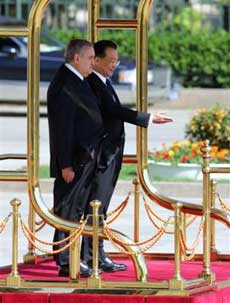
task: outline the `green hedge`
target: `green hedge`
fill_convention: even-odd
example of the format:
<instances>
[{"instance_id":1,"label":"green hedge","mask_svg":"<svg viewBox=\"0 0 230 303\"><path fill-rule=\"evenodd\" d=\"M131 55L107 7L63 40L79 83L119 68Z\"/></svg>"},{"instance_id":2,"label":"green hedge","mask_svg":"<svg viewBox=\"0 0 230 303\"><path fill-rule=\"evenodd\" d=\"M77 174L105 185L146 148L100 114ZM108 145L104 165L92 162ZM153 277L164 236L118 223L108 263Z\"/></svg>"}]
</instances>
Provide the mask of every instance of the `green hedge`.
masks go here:
<instances>
[{"instance_id":1,"label":"green hedge","mask_svg":"<svg viewBox=\"0 0 230 303\"><path fill-rule=\"evenodd\" d=\"M215 87L219 88L230 87L230 53L229 49L230 41L230 34L224 31L220 30L215 32L205 32L193 33L186 31L169 33L171 32L149 32L149 60L157 64L167 64L171 66L175 73L181 77L183 86L188 87ZM114 31L104 30L101 34L100 38L105 39L113 39L119 46L119 50L120 56L127 57L135 57L135 48L136 44L134 31L124 31L118 30ZM52 33L61 40L66 43L73 38L80 38L84 37L82 33L78 31L57 31Z\"/></svg>"},{"instance_id":2,"label":"green hedge","mask_svg":"<svg viewBox=\"0 0 230 303\"><path fill-rule=\"evenodd\" d=\"M227 32L221 31L213 33L194 33L194 34L183 32L185 33L166 33L161 36L154 33L150 33L149 42L149 57L151 61L158 63L166 62L172 67L174 71L182 76L182 82L185 87L192 87L196 86L201 87L230 87L230 53L229 49L230 41L230 36Z\"/></svg>"}]
</instances>

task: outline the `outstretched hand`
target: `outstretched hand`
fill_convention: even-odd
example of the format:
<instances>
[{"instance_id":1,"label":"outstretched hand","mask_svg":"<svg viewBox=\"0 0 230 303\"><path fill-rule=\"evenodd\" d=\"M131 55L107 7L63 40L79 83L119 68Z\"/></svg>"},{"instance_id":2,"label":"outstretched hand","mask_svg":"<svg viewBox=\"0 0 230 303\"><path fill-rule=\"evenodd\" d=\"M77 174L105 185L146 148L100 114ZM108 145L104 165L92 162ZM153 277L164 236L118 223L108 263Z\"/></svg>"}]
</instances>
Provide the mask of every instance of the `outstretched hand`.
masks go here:
<instances>
[{"instance_id":1,"label":"outstretched hand","mask_svg":"<svg viewBox=\"0 0 230 303\"><path fill-rule=\"evenodd\" d=\"M173 118L166 115L163 113L155 112L153 113L152 114L152 123L159 124L167 123L169 122L173 122L174 120Z\"/></svg>"}]
</instances>

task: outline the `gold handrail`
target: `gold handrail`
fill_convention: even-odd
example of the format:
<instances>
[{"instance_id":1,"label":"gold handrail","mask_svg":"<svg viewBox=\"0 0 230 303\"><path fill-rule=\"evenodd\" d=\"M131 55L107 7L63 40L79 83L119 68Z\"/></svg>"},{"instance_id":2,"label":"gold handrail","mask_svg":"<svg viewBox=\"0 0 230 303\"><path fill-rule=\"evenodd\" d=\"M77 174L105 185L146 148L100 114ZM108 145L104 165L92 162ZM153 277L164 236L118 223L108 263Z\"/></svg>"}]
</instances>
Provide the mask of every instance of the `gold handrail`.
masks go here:
<instances>
[{"instance_id":1,"label":"gold handrail","mask_svg":"<svg viewBox=\"0 0 230 303\"><path fill-rule=\"evenodd\" d=\"M135 19L131 20L118 20L108 19L110 20L104 19L98 19L96 22L97 29L98 28L104 28L117 29L121 28L122 29L136 29L138 25L138 20Z\"/></svg>"},{"instance_id":2,"label":"gold handrail","mask_svg":"<svg viewBox=\"0 0 230 303\"><path fill-rule=\"evenodd\" d=\"M28 36L29 34L29 28L24 26L17 26L1 25L0 28L0 36Z\"/></svg>"}]
</instances>

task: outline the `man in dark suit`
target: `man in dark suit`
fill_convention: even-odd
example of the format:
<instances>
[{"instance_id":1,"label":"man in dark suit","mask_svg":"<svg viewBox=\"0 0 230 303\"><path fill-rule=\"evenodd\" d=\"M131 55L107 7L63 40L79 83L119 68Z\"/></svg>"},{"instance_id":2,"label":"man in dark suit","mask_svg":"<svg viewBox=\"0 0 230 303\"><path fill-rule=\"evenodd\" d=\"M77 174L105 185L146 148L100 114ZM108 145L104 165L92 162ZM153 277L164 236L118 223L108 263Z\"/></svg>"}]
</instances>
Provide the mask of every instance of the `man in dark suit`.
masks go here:
<instances>
[{"instance_id":1,"label":"man in dark suit","mask_svg":"<svg viewBox=\"0 0 230 303\"><path fill-rule=\"evenodd\" d=\"M95 173L100 143L105 135L101 116L97 100L88 83L84 78L92 72L94 57L94 52L93 45L85 40L75 39L70 41L65 52L65 64L62 65L49 85L47 97L50 145L50 169L51 177L55 177L54 186L54 213L63 218L74 221L79 221L84 214L88 202L91 189L92 179ZM58 253L55 257L56 262L59 267L59 276L69 276L69 253L66 249L65 251ZM80 274L84 277L91 275L92 271L87 265L81 262L80 267ZM55 229L54 241L60 241L69 235L66 232ZM55 249L60 248L64 244L54 246Z\"/></svg>"},{"instance_id":2,"label":"man in dark suit","mask_svg":"<svg viewBox=\"0 0 230 303\"><path fill-rule=\"evenodd\" d=\"M125 122L147 128L149 123L164 123L172 121L170 117L157 113L151 114L132 110L121 105L120 101L108 78L111 77L118 63L118 58L117 45L112 41L102 40L94 44L95 55L94 70L87 78L95 94L97 95L105 129L108 135L102 144L102 151L99 164L99 168L94 181L94 185L90 196L90 200L97 199L101 201L102 205L98 212L106 218L107 210L118 178L122 163L123 153L125 140L124 123ZM99 262L100 268L104 271L108 271L112 272L127 269L126 265L113 262L105 253L103 247L103 240L99 240ZM90 264L92 263L92 241L90 237L83 237L81 255L84 260ZM89 208L87 212L92 212Z\"/></svg>"}]
</instances>

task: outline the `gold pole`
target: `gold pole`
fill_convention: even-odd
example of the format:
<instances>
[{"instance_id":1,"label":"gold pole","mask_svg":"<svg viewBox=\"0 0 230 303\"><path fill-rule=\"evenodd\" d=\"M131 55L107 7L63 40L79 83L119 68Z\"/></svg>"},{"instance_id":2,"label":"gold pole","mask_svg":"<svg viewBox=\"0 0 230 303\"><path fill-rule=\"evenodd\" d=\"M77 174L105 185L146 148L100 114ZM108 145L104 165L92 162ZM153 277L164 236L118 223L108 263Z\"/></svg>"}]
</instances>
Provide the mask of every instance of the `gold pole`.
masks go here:
<instances>
[{"instance_id":1,"label":"gold pole","mask_svg":"<svg viewBox=\"0 0 230 303\"><path fill-rule=\"evenodd\" d=\"M15 199L13 199L10 203L12 207L13 211L12 231L12 266L10 275L8 276L6 280L7 286L20 286L21 280L18 270L18 218L19 214L18 210L21 203L19 200Z\"/></svg>"},{"instance_id":2,"label":"gold pole","mask_svg":"<svg viewBox=\"0 0 230 303\"><path fill-rule=\"evenodd\" d=\"M97 41L98 37L98 29L96 25L96 23L99 17L100 9L100 0L88 0L88 37L89 41L93 42L93 43Z\"/></svg>"},{"instance_id":3,"label":"gold pole","mask_svg":"<svg viewBox=\"0 0 230 303\"><path fill-rule=\"evenodd\" d=\"M215 233L215 219L211 218L211 258L212 260L216 260L217 258L218 252L216 248ZM215 208L216 190L216 182L215 180L211 180L211 208Z\"/></svg>"},{"instance_id":4,"label":"gold pole","mask_svg":"<svg viewBox=\"0 0 230 303\"><path fill-rule=\"evenodd\" d=\"M186 242L186 213L181 212L181 230L182 230L185 242ZM183 260L185 259L183 255L181 253L181 261L185 261Z\"/></svg>"},{"instance_id":5,"label":"gold pole","mask_svg":"<svg viewBox=\"0 0 230 303\"><path fill-rule=\"evenodd\" d=\"M78 237L74 243L70 246L70 259L69 266L70 278L73 280L80 277L80 237ZM70 234L74 233L74 231L71 231Z\"/></svg>"},{"instance_id":6,"label":"gold pole","mask_svg":"<svg viewBox=\"0 0 230 303\"><path fill-rule=\"evenodd\" d=\"M149 15L152 3L152 1L147 1L141 0L139 3L137 14L138 25L136 33L136 47L137 55L136 53L137 59L137 76L136 97L137 109L146 113L147 109L147 80L148 58L148 23ZM139 127L137 127L137 152L138 164L137 168L140 170L147 165L147 130Z\"/></svg>"},{"instance_id":7,"label":"gold pole","mask_svg":"<svg viewBox=\"0 0 230 303\"><path fill-rule=\"evenodd\" d=\"M140 222L139 218L140 210L140 200L139 202L140 194L140 181L139 183L138 179L134 179L136 180L133 180L134 188L134 242L139 242L139 230Z\"/></svg>"},{"instance_id":8,"label":"gold pole","mask_svg":"<svg viewBox=\"0 0 230 303\"><path fill-rule=\"evenodd\" d=\"M209 142L210 141L206 140L204 145L201 149L203 160L203 166L202 170L203 174L203 213L205 221L204 220L203 241L203 270L201 274L201 276L210 281L211 282L215 280L215 275L211 272L210 263L211 240L211 227L210 204L210 169L209 165L210 159L210 155L211 147L209 146Z\"/></svg>"},{"instance_id":9,"label":"gold pole","mask_svg":"<svg viewBox=\"0 0 230 303\"><path fill-rule=\"evenodd\" d=\"M99 218L98 212L101 205L101 202L97 200L94 200L90 202L90 205L93 209L93 236L92 234L93 240L93 270L92 275L88 280L88 287L93 288L98 287L96 288L100 288L101 286L101 279L99 275L98 269L99 265L99 251L98 247L99 243L98 238Z\"/></svg>"},{"instance_id":10,"label":"gold pole","mask_svg":"<svg viewBox=\"0 0 230 303\"><path fill-rule=\"evenodd\" d=\"M178 289L183 290L185 286L185 282L183 278L182 280L181 274L181 270L180 265L181 259L180 240L180 236L181 216L181 210L182 204L180 203L175 203L174 206L175 221L174 230L174 248L175 252L174 259L175 264L174 267L175 268L173 277L169 282L169 289Z\"/></svg>"}]
</instances>

